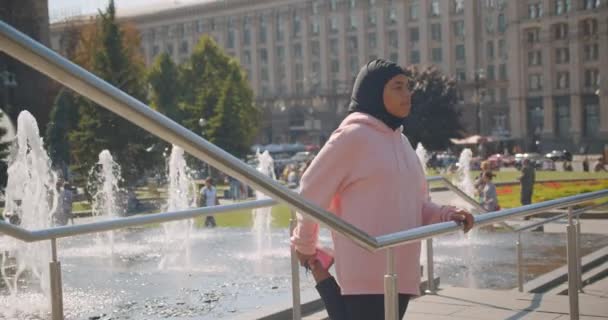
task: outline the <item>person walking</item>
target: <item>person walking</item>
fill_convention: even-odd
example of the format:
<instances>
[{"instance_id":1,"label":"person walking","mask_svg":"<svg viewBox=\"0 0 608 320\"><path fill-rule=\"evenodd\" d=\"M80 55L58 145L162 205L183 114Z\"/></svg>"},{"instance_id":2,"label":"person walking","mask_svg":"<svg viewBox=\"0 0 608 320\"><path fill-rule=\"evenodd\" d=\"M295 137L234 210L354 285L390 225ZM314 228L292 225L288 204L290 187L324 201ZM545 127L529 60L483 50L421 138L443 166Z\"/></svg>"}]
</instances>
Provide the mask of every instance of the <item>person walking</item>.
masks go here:
<instances>
[{"instance_id":1,"label":"person walking","mask_svg":"<svg viewBox=\"0 0 608 320\"><path fill-rule=\"evenodd\" d=\"M521 189L520 199L521 205L527 205L532 203L532 198L535 180L535 169L533 165L529 159L524 159L522 163L521 175L519 178ZM528 216L523 219L529 220L531 216Z\"/></svg>"},{"instance_id":2,"label":"person walking","mask_svg":"<svg viewBox=\"0 0 608 320\"><path fill-rule=\"evenodd\" d=\"M205 179L205 186L200 189L199 194L199 205L202 206L209 207L219 205L219 201L217 197L217 191L212 178L210 177ZM205 226L213 228L217 226L214 216L210 215L205 217Z\"/></svg>"},{"instance_id":3,"label":"person walking","mask_svg":"<svg viewBox=\"0 0 608 320\"><path fill-rule=\"evenodd\" d=\"M409 113L411 106L411 82L402 68L390 61L375 59L363 66L356 79L352 92L349 114L334 132L307 169L301 180L301 195L316 205L329 211L372 236L377 236L439 222L452 220L461 223L466 232L473 226L474 220L470 213L450 206L441 206L430 201L426 179L416 153L402 132L402 122ZM318 283L316 287L327 309L331 320L384 319L384 289L383 280L386 269L386 257L384 252L369 252L341 235L332 232L334 243L336 279L330 275L326 267L321 266L317 247L319 227L315 221L298 212L297 221L291 240L301 264L311 269ZM404 316L410 297L419 295L420 276L420 243L412 243L394 248L398 283L399 317Z\"/></svg>"}]
</instances>

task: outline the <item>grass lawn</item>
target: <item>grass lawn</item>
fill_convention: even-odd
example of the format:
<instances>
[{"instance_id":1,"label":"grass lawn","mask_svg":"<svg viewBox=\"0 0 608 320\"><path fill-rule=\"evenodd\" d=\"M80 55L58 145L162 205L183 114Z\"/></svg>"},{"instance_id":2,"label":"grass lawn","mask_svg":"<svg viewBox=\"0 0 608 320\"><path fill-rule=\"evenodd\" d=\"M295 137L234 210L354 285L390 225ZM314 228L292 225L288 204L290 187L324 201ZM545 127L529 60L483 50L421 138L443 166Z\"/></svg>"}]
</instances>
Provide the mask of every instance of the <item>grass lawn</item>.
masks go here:
<instances>
[{"instance_id":1,"label":"grass lawn","mask_svg":"<svg viewBox=\"0 0 608 320\"><path fill-rule=\"evenodd\" d=\"M608 179L601 179L603 180L587 181L559 182L546 182L536 183L534 188L533 199L534 203L546 201L578 194L608 189ZM500 206L505 209L520 206L520 193L521 189L519 185L513 186L502 186L497 188L498 198ZM587 205L604 202L607 199L600 199L588 203ZM580 208L585 205L579 205Z\"/></svg>"}]
</instances>

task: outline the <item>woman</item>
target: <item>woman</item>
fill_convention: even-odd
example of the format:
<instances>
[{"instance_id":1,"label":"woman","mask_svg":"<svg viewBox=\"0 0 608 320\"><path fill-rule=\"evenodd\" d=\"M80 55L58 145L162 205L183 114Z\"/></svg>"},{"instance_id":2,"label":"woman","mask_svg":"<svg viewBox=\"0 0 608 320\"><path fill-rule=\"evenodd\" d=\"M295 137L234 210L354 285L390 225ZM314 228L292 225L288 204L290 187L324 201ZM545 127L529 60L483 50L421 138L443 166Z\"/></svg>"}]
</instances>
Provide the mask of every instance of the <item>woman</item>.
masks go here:
<instances>
[{"instance_id":1,"label":"woman","mask_svg":"<svg viewBox=\"0 0 608 320\"><path fill-rule=\"evenodd\" d=\"M354 85L349 108L350 112L313 161L301 180L301 195L317 205L328 210L373 236L377 236L439 222L453 220L463 223L466 232L473 226L474 218L467 212L450 207L437 205L429 201L426 180L417 156L408 141L402 133L401 124L410 111L411 105L410 83L403 70L393 62L377 59L366 64L359 73ZM302 264L313 269L319 293L324 301L331 319L382 319L384 315L383 277L386 271L385 252L372 253L362 248L339 234L333 234L336 271L339 284L323 269L315 258L319 227L313 220L298 214L298 225L293 234L292 240ZM419 257L421 244L415 243L394 248L398 282L400 318L404 315L410 296L419 295L420 270Z\"/></svg>"},{"instance_id":2,"label":"woman","mask_svg":"<svg viewBox=\"0 0 608 320\"><path fill-rule=\"evenodd\" d=\"M482 175L482 183L483 187L480 194L481 202L480 202L482 206L487 212L491 212L495 211L500 210L498 202L497 194L495 185L492 182L494 175L491 171L485 171Z\"/></svg>"}]
</instances>

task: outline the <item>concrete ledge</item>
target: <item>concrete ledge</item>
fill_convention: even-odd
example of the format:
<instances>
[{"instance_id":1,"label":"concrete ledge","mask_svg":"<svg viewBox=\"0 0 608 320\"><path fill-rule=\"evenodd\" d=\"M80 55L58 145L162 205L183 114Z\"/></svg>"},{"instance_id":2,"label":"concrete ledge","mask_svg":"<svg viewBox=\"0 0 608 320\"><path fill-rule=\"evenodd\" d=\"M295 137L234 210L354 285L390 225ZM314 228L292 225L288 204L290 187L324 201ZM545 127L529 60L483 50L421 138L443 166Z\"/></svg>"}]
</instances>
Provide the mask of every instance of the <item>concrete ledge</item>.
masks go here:
<instances>
[{"instance_id":1,"label":"concrete ledge","mask_svg":"<svg viewBox=\"0 0 608 320\"><path fill-rule=\"evenodd\" d=\"M568 265L561 266L562 267L540 276L524 284L524 292L535 293L545 293L559 286L567 281L568 271ZM586 272L608 261L608 247L604 247L582 258L582 273ZM519 291L516 287L513 291Z\"/></svg>"}]
</instances>

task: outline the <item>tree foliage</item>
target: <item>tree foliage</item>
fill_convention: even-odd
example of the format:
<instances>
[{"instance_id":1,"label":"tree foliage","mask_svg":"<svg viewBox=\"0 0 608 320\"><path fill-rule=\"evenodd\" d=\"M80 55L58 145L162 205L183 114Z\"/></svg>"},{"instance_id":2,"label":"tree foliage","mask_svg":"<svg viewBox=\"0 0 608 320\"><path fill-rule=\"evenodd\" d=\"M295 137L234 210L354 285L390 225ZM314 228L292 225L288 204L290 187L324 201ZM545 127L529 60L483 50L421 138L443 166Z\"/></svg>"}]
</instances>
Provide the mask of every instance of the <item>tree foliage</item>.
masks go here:
<instances>
[{"instance_id":1,"label":"tree foliage","mask_svg":"<svg viewBox=\"0 0 608 320\"><path fill-rule=\"evenodd\" d=\"M463 128L459 120L461 114L456 108L458 101L456 85L455 81L449 79L436 69L430 67L423 70L420 70L415 67L406 68L407 75L413 79L415 85L412 91L412 109L409 115L404 122L405 133L413 146L421 142L427 150L443 150L450 146L450 138L462 138Z\"/></svg>"}]
</instances>

